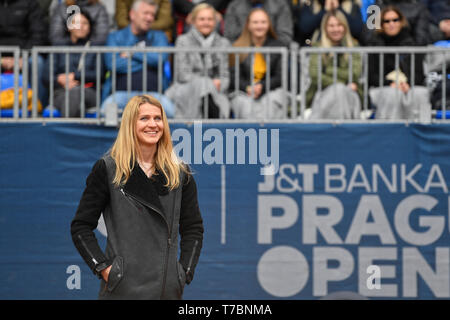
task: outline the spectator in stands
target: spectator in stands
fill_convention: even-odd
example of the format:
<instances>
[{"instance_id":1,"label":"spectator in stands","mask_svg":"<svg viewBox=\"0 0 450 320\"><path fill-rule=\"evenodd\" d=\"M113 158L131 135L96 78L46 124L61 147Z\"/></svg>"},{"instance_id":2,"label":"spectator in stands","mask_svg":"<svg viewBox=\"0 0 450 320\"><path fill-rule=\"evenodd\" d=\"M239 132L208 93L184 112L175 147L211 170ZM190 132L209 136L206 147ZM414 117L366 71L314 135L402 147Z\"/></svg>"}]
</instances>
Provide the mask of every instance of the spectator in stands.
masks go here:
<instances>
[{"instance_id":1,"label":"spectator in stands","mask_svg":"<svg viewBox=\"0 0 450 320\"><path fill-rule=\"evenodd\" d=\"M363 22L361 14L360 0L311 0L303 3L300 7L297 19L296 30L297 41L302 45L308 45L317 40L320 36L320 29L323 18L326 13L334 10L338 10L345 15L351 34L355 39L359 39L363 28Z\"/></svg>"},{"instance_id":2,"label":"spectator in stands","mask_svg":"<svg viewBox=\"0 0 450 320\"><path fill-rule=\"evenodd\" d=\"M0 2L1 7L0 12L0 46L17 46L23 49L30 49L34 46L41 46L46 44L47 25L43 22L42 13L38 2L25 0L4 0ZM43 105L47 103L48 95L42 80L43 70L45 67L45 60L44 56L38 55L38 96ZM14 64L14 59L11 52L4 52L1 58L1 68L3 73L13 72ZM22 70L23 62L21 57L18 64ZM28 70L31 74L31 57L30 57ZM29 73L29 80L31 78Z\"/></svg>"},{"instance_id":3,"label":"spectator in stands","mask_svg":"<svg viewBox=\"0 0 450 320\"><path fill-rule=\"evenodd\" d=\"M173 105L163 96L158 94L158 65L159 53L146 53L147 64L146 69L146 78L147 88L143 87L144 66L143 65L144 53L131 53L123 52L121 53L115 53L117 78L116 79L116 94L108 97L102 104L102 111L114 101L118 104L119 109L123 109L131 96L142 94L143 91L149 92L159 100L161 101L168 117L173 117ZM157 7L156 3L152 0L135 0L129 12L130 19L130 23L126 28L110 33L107 39L107 46L114 47L119 46L140 48L151 47L165 47L169 45L167 38L163 32L159 30L152 30L151 26L155 18ZM112 61L113 53L105 53L105 63L107 70L112 71L113 69ZM111 91L111 76L105 84L103 90L103 97L107 96ZM128 63L129 58L131 61L131 87L128 89L127 82ZM168 58L168 53L162 53L161 57L163 64ZM131 90L129 97L128 90Z\"/></svg>"},{"instance_id":4,"label":"spectator in stands","mask_svg":"<svg viewBox=\"0 0 450 320\"><path fill-rule=\"evenodd\" d=\"M215 31L216 21L216 11L212 6L206 3L202 3L195 6L191 13L192 19L192 26L189 32L178 37L175 44L176 48L193 47L205 49L205 52L181 52L175 54L175 82L165 93L176 105L176 118L201 118L206 113L209 118L228 118L230 111L229 101L226 95L229 83L228 55L221 53L207 53L208 48L225 48L230 46L230 42Z\"/></svg>"},{"instance_id":5,"label":"spectator in stands","mask_svg":"<svg viewBox=\"0 0 450 320\"><path fill-rule=\"evenodd\" d=\"M314 54L310 57L309 70L311 80L311 84L307 93L307 105L312 103L310 119L360 119L362 88L359 84L362 68L360 54L336 54L336 83L334 83L334 61L333 54ZM340 10L331 10L324 15L320 28L321 36L320 40L312 45L315 47L327 48L338 47L346 47L351 48L357 46L357 42L352 37L350 33L350 28L347 22L346 17ZM317 91L319 78L318 72L321 72L321 91ZM348 75L351 62L352 80ZM319 70L319 57L321 60L321 69Z\"/></svg>"},{"instance_id":6,"label":"spectator in stands","mask_svg":"<svg viewBox=\"0 0 450 320\"><path fill-rule=\"evenodd\" d=\"M293 38L293 30L292 13L290 5L286 0L232 0L228 6L225 16L225 28L224 35L232 42L236 41L240 35L246 24L247 18L252 8L258 7L262 7L268 14L278 39L283 45L288 46Z\"/></svg>"},{"instance_id":7,"label":"spectator in stands","mask_svg":"<svg viewBox=\"0 0 450 320\"><path fill-rule=\"evenodd\" d=\"M411 54L399 54L399 67L396 71L395 54L383 54L384 59L382 74L383 79L379 79L379 71L381 67L380 63L379 54L369 54L369 85L373 87L379 86L381 81L382 87L370 89L370 97L372 102L376 107L376 118L389 119L413 119L417 117L419 112L419 108L429 105L428 90L423 85L424 77L422 63L422 55L416 54L414 61L414 74L411 74L411 65L412 61ZM381 29L377 30L373 35L369 42L369 46L415 46L417 44L410 32L407 19L399 9L393 6L387 6L381 10ZM412 81L414 81L414 87L412 87Z\"/></svg>"},{"instance_id":8,"label":"spectator in stands","mask_svg":"<svg viewBox=\"0 0 450 320\"><path fill-rule=\"evenodd\" d=\"M230 1L231 0L172 0L173 9L175 20L175 36L180 35L188 31L192 23L192 18L190 14L195 5L202 3L207 3L214 7L216 11L216 19L217 23L216 27L216 31L223 35L224 24L223 15Z\"/></svg>"},{"instance_id":9,"label":"spectator in stands","mask_svg":"<svg viewBox=\"0 0 450 320\"><path fill-rule=\"evenodd\" d=\"M429 44L433 42L432 37L429 31L430 27L429 20L429 12L427 8L418 0L377 0L376 4L382 9L387 6L395 6L405 17L408 23L410 30L412 36L416 45L420 46Z\"/></svg>"},{"instance_id":10,"label":"spectator in stands","mask_svg":"<svg viewBox=\"0 0 450 320\"><path fill-rule=\"evenodd\" d=\"M97 67L96 54L92 53L83 54L81 53L69 53L69 74L65 74L66 68L66 55L62 53L54 55L54 64L53 69L55 74L54 79L54 106L59 109L63 117L79 117L81 108L81 90L84 90L84 101L86 109L96 105L96 92L95 88L96 82L96 73ZM65 42L60 44L66 47L89 46L90 42L91 26L93 23L87 11L81 8L80 13L76 13L72 22L66 30L66 35ZM45 74L45 79L48 84L49 76L50 66L48 62ZM85 73L85 86L81 88L81 79L83 68ZM68 101L69 103L67 109L65 101L66 87L68 90ZM79 25L75 26L76 21Z\"/></svg>"},{"instance_id":11,"label":"spectator in stands","mask_svg":"<svg viewBox=\"0 0 450 320\"><path fill-rule=\"evenodd\" d=\"M437 35L439 36L434 41L445 40L450 40L450 4L449 0L420 0L428 9L430 13L430 23L434 26L438 28L441 33Z\"/></svg>"},{"instance_id":12,"label":"spectator in stands","mask_svg":"<svg viewBox=\"0 0 450 320\"><path fill-rule=\"evenodd\" d=\"M286 96L281 87L282 71L280 54L270 54L270 65L267 65L264 55L257 52L252 60L251 54L239 54L239 90L236 96L235 89L236 85L235 80L235 56L231 54L230 65L232 66L231 77L232 82L230 86L231 107L236 118L255 119L278 119L286 117L283 111L283 107ZM251 10L246 23L239 37L233 44L234 47L279 47L284 45L277 38L272 25L268 14L263 8L256 8ZM266 73L270 74L270 83L267 83ZM253 68L253 79L251 79L251 71Z\"/></svg>"},{"instance_id":13,"label":"spectator in stands","mask_svg":"<svg viewBox=\"0 0 450 320\"><path fill-rule=\"evenodd\" d=\"M109 31L109 23L107 10L103 4L101 4L99 0L65 0L58 4L55 8L50 18L50 40L53 45L60 45L66 43L66 27L70 20L73 20L73 15L69 16L67 11L70 6L77 6L85 10L91 17L92 21L90 41L92 46L100 45L104 45ZM75 9L70 13L75 14L79 10Z\"/></svg>"},{"instance_id":14,"label":"spectator in stands","mask_svg":"<svg viewBox=\"0 0 450 320\"><path fill-rule=\"evenodd\" d=\"M154 0L157 5L157 12L154 20L151 27L152 30L159 30L163 31L170 42L172 42L172 29L174 21L172 15L172 4L170 0ZM132 6L134 0L116 0L115 5L115 18L118 28L122 29L128 26L129 22L129 13Z\"/></svg>"}]
</instances>

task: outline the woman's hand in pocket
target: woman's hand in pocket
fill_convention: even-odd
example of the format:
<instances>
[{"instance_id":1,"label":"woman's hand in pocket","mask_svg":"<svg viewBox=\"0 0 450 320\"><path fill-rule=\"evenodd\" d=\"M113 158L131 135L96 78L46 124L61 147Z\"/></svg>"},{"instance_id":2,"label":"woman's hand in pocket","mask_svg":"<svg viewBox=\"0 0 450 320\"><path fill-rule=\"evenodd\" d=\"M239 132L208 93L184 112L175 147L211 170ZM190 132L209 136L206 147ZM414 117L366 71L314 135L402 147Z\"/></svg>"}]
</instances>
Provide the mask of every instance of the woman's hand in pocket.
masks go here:
<instances>
[{"instance_id":1,"label":"woman's hand in pocket","mask_svg":"<svg viewBox=\"0 0 450 320\"><path fill-rule=\"evenodd\" d=\"M105 282L108 282L109 274L112 266L110 266L106 268L101 271L101 274Z\"/></svg>"}]
</instances>

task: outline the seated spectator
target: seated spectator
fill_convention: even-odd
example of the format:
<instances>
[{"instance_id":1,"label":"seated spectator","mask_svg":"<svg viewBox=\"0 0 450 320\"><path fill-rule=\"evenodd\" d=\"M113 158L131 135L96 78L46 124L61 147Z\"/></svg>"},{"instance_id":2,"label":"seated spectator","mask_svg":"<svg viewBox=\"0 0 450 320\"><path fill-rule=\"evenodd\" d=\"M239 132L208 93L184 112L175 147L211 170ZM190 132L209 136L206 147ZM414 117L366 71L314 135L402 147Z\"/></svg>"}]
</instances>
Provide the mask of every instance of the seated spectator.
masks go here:
<instances>
[{"instance_id":1,"label":"seated spectator","mask_svg":"<svg viewBox=\"0 0 450 320\"><path fill-rule=\"evenodd\" d=\"M218 53L208 53L208 48L225 48L230 46L230 42L215 31L216 19L216 12L214 8L205 2L194 7L192 14L192 28L185 34L178 37L175 44L176 48L193 47L205 49L205 52L180 52L175 55L175 82L165 93L176 105L176 118L201 118L206 113L209 118L228 118L230 111L229 103L226 93L229 85L228 54Z\"/></svg>"},{"instance_id":2,"label":"seated spectator","mask_svg":"<svg viewBox=\"0 0 450 320\"><path fill-rule=\"evenodd\" d=\"M436 42L440 40L450 40L450 4L449 0L420 0L426 6L430 13L430 23L438 29L440 33L433 39L433 42Z\"/></svg>"},{"instance_id":3,"label":"seated spectator","mask_svg":"<svg viewBox=\"0 0 450 320\"><path fill-rule=\"evenodd\" d=\"M144 53L132 53L122 52L120 53L114 53L116 60L116 94L107 98L102 105L102 110L114 100L118 105L119 109L123 109L130 97L140 94L144 91L149 92L156 92L158 89L158 65L159 53L146 53L146 79L147 87L143 88L144 65ZM125 47L145 48L146 47L165 47L169 45L167 38L162 31L150 29L157 11L157 4L152 0L135 0L130 10L130 23L126 28L110 33L107 39L107 46L114 47L120 46ZM113 53L105 53L105 65L108 71L113 71L112 61ZM104 97L111 92L111 77L109 77L104 85L103 92ZM127 82L128 62L131 58L131 87L128 89ZM168 117L172 117L174 112L171 105L164 104L163 100L163 106ZM168 60L168 54L163 52L162 57L163 63ZM127 92L130 88L131 93Z\"/></svg>"},{"instance_id":4,"label":"seated spectator","mask_svg":"<svg viewBox=\"0 0 450 320\"><path fill-rule=\"evenodd\" d=\"M373 87L380 85L380 80L382 87L370 89L370 98L376 109L375 117L381 119L414 119L418 116L420 107L429 106L429 101L427 88L422 87L424 79L423 69L422 65L423 59L422 55L415 54L415 72L411 75L411 54L399 54L399 69L396 70L395 59L395 54L384 54L384 60L382 74L383 78L379 79L380 61L379 54L369 54L369 85ZM369 46L413 46L417 45L408 28L408 22L402 12L397 8L393 6L387 6L381 12L381 29L374 33L369 42ZM414 77L414 87L412 87L412 77Z\"/></svg>"},{"instance_id":5,"label":"seated spectator","mask_svg":"<svg viewBox=\"0 0 450 320\"><path fill-rule=\"evenodd\" d=\"M99 0L65 0L58 4L50 17L50 40L53 45L60 45L66 43L66 27L68 23L68 14L67 10L69 6L75 5L85 10L90 16L92 21L90 41L92 46L100 45L104 45L109 31L109 23L107 10L103 4L101 4ZM73 10L72 14L77 13L77 10ZM69 20L74 18L73 16L69 16Z\"/></svg>"},{"instance_id":6,"label":"seated spectator","mask_svg":"<svg viewBox=\"0 0 450 320\"><path fill-rule=\"evenodd\" d=\"M225 28L224 35L232 42L236 41L240 35L246 24L247 18L252 8L258 7L262 7L268 14L278 39L283 45L288 46L292 40L293 36L293 30L292 13L290 5L286 0L232 0L228 6L225 15Z\"/></svg>"},{"instance_id":7,"label":"seated spectator","mask_svg":"<svg viewBox=\"0 0 450 320\"><path fill-rule=\"evenodd\" d=\"M192 18L190 14L195 5L202 3L207 3L214 7L216 11L216 31L223 35L224 24L223 15L230 0L172 0L173 9L175 20L175 36L178 36L188 31L192 23Z\"/></svg>"},{"instance_id":8,"label":"seated spectator","mask_svg":"<svg viewBox=\"0 0 450 320\"><path fill-rule=\"evenodd\" d=\"M343 13L347 21L349 27L349 31L355 39L359 39L363 28L363 23L359 1L353 0L313 0L303 4L300 8L299 13L296 33L298 38L297 41L302 45L308 45L315 41L319 38L319 34L322 20L326 13L334 10L338 10Z\"/></svg>"},{"instance_id":9,"label":"seated spectator","mask_svg":"<svg viewBox=\"0 0 450 320\"><path fill-rule=\"evenodd\" d=\"M96 92L95 88L97 76L96 73L97 67L96 54L92 53L82 54L84 53L69 53L69 61L68 74L65 73L66 69L66 54L54 54L53 68L54 74L54 96L53 101L54 105L61 113L62 117L79 117L81 109L81 91L84 90L84 96L85 110L96 105ZM93 23L87 11L81 8L80 13L76 13L74 17L73 22L66 31L66 37L61 45L68 47L77 47L82 46L87 47L90 45L91 27ZM48 62L45 74L45 79L48 84L49 81L50 66ZM85 73L85 86L81 88L81 79L83 68ZM66 109L66 87L68 90L68 101L69 103ZM80 26L74 27L74 21L78 22Z\"/></svg>"},{"instance_id":10,"label":"seated spectator","mask_svg":"<svg viewBox=\"0 0 450 320\"><path fill-rule=\"evenodd\" d=\"M267 65L264 55L260 53L255 53L252 67L252 59L250 54L239 54L239 90L236 95L234 91L237 84L234 82L236 69L234 66L236 58L233 54L230 59L230 65L232 65L230 90L232 99L231 102L231 108L236 118L253 119L278 119L287 117L283 111L283 107L286 97L285 93L281 88L281 54L270 54L270 66ZM250 13L240 36L233 44L234 47L279 47L284 45L277 38L270 20L268 13L262 8L254 8ZM270 83L266 84L266 73L270 74ZM251 79L251 71L253 67L253 79ZM269 92L265 91L268 85Z\"/></svg>"},{"instance_id":11,"label":"seated spectator","mask_svg":"<svg viewBox=\"0 0 450 320\"><path fill-rule=\"evenodd\" d=\"M0 17L0 46L17 46L23 49L30 49L34 46L42 46L46 44L47 25L43 22L42 13L38 2L25 0L5 0L1 2ZM38 97L42 104L47 104L48 94L42 81L43 71L45 64L45 60L44 56L38 55ZM11 52L5 52L1 54L1 73L12 73L14 66L14 59ZM29 78L31 81L31 55L28 62ZM19 59L19 66L22 70L23 63L22 58Z\"/></svg>"},{"instance_id":12,"label":"seated spectator","mask_svg":"<svg viewBox=\"0 0 450 320\"><path fill-rule=\"evenodd\" d=\"M412 36L416 45L420 46L430 44L433 42L432 38L429 33L429 13L426 7L421 3L417 0L377 0L376 4L382 9L387 6L395 6L405 17L408 23L410 30Z\"/></svg>"},{"instance_id":13,"label":"seated spectator","mask_svg":"<svg viewBox=\"0 0 450 320\"><path fill-rule=\"evenodd\" d=\"M332 54L313 54L310 58L309 71L311 79L311 84L307 93L307 104L312 103L310 119L360 119L362 88L358 83L361 76L362 68L360 54L340 54L336 54L337 63L336 78L336 83L334 83L334 59ZM312 45L315 47L327 48L338 47L346 47L351 48L357 46L357 42L351 37L348 24L345 16L340 10L333 10L326 13L323 18L320 29L321 33L321 39ZM317 72L321 72L321 85L322 91L317 91L319 78ZM351 55L352 79L349 78L349 73L350 55ZM318 58L322 59L321 71L319 71Z\"/></svg>"},{"instance_id":14,"label":"seated spectator","mask_svg":"<svg viewBox=\"0 0 450 320\"><path fill-rule=\"evenodd\" d=\"M173 25L172 10L172 5L170 0L154 0L157 6L157 12L154 20L151 27L152 30L159 30L163 31L170 42L172 42L172 29ZM115 5L115 20L119 29L125 28L129 23L129 13L132 6L134 0L116 0Z\"/></svg>"}]
</instances>

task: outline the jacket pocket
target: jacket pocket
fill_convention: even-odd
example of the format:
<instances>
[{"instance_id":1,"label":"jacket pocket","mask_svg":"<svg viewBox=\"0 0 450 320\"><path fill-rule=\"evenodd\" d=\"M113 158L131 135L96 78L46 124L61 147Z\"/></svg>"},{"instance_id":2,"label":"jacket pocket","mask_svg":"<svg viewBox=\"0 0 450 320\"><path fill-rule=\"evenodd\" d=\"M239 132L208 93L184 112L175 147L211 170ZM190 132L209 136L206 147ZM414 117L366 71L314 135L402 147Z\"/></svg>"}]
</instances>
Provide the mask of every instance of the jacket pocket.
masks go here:
<instances>
[{"instance_id":1,"label":"jacket pocket","mask_svg":"<svg viewBox=\"0 0 450 320\"><path fill-rule=\"evenodd\" d=\"M123 277L123 258L119 256L116 256L113 261L110 272L109 271L108 281L106 285L108 291L111 292L115 289L122 279Z\"/></svg>"}]
</instances>

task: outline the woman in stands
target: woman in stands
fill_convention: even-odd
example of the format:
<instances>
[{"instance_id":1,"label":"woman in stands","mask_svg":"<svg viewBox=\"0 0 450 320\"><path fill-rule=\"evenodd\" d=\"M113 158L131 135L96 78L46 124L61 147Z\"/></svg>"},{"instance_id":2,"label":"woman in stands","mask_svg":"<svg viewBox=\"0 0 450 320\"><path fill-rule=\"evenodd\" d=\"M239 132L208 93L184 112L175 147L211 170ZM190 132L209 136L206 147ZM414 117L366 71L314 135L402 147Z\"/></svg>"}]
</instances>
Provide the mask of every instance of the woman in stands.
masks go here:
<instances>
[{"instance_id":1,"label":"woman in stands","mask_svg":"<svg viewBox=\"0 0 450 320\"><path fill-rule=\"evenodd\" d=\"M60 2L54 9L50 17L50 42L54 45L58 45L65 44L66 40L66 27L69 22L73 21L74 15L68 17L68 14L73 14L77 13L77 7L82 9L89 14L93 23L91 25L91 45L105 45L109 30L109 17L105 6L98 0L66 0ZM74 6L72 10L68 8Z\"/></svg>"},{"instance_id":2,"label":"woman in stands","mask_svg":"<svg viewBox=\"0 0 450 320\"><path fill-rule=\"evenodd\" d=\"M55 107L61 111L62 116L69 117L79 117L81 105L81 90L84 90L84 96L85 110L96 105L96 92L95 88L97 77L96 71L97 67L96 55L92 53L85 54L81 53L69 53L69 59L68 74L66 74L66 54L54 54L54 61L53 66L54 74L54 98L53 103ZM60 41L60 45L67 47L88 47L91 43L92 28L93 22L88 12L81 8L81 12L74 15L72 21L73 25L69 25L70 28L66 29L65 39ZM48 59L45 73L44 74L45 81L49 84L50 59ZM85 76L85 83L84 88L81 87L83 68ZM66 108L66 90L68 93L68 99L69 103ZM102 74L102 66L100 66L100 74Z\"/></svg>"},{"instance_id":3,"label":"woman in stands","mask_svg":"<svg viewBox=\"0 0 450 320\"><path fill-rule=\"evenodd\" d=\"M72 239L81 256L93 272L101 279L99 299L181 299L185 284L192 281L195 268L199 258L203 237L203 223L198 204L196 183L188 167L179 160L173 151L171 135L166 115L159 101L148 95L142 95L131 98L124 110L120 128L115 142L109 152L96 162L86 181L86 186L71 226ZM97 226L99 218L103 214L107 232L107 245L104 253L100 247L93 231Z\"/></svg>"},{"instance_id":4,"label":"woman in stands","mask_svg":"<svg viewBox=\"0 0 450 320\"><path fill-rule=\"evenodd\" d=\"M191 13L192 21L192 27L187 33L180 36L176 39L175 47L179 48L192 47L206 49L202 52L180 52L175 54L175 82L164 94L176 104L175 118L202 118L204 114L209 118L228 118L230 111L229 101L226 94L229 84L228 55L218 52L208 53L209 48L225 48L230 46L229 41L215 32L216 22L216 11L212 6L206 3L201 3L194 7Z\"/></svg>"},{"instance_id":5,"label":"woman in stands","mask_svg":"<svg viewBox=\"0 0 450 320\"><path fill-rule=\"evenodd\" d=\"M429 105L429 97L427 88L423 86L424 80L424 76L422 64L423 59L422 55L416 54L413 67L411 64L413 61L410 53L398 54L398 68L396 71L396 54L383 54L383 62L382 77L380 80L380 54L369 54L369 85L376 88L370 88L370 94L371 102L375 105L376 109L375 116L381 119L414 119L418 117L420 109ZM397 8L393 6L386 6L381 12L381 28L374 33L369 41L368 46L375 46L391 47L395 46L416 46L417 43L412 36L407 20L401 11ZM414 74L410 72L414 66Z\"/></svg>"},{"instance_id":6,"label":"woman in stands","mask_svg":"<svg viewBox=\"0 0 450 320\"><path fill-rule=\"evenodd\" d=\"M362 69L360 54L343 53L336 53L336 80L334 77L334 67L335 63L333 54L327 53L325 54L312 54L310 58L309 71L311 80L311 84L307 93L307 105L312 104L310 119L360 119L362 87L359 83ZM327 13L324 17L321 24L321 38L313 46L322 48L345 47L351 48L357 46L357 42L352 38L346 18L344 14L336 9ZM319 75L321 79L321 91L317 91L318 87ZM321 59L321 68L319 71L319 59ZM351 66L351 75L348 74Z\"/></svg>"},{"instance_id":7,"label":"woman in stands","mask_svg":"<svg viewBox=\"0 0 450 320\"><path fill-rule=\"evenodd\" d=\"M286 102L286 95L281 87L282 71L280 54L270 54L270 66L268 63L264 54L259 53L255 53L252 59L252 54L238 54L239 72L239 83L235 83L235 76L236 68L235 63L236 59L235 55L231 55L230 59L231 71L231 80L230 89L231 105L235 118L254 119L277 119L287 117L283 110L283 106ZM284 45L277 38L271 23L269 16L265 10L261 8L255 8L249 14L245 25L238 39L233 43L233 47L281 47ZM266 73L270 76L269 83L267 83ZM251 73L253 69L253 79Z\"/></svg>"},{"instance_id":8,"label":"woman in stands","mask_svg":"<svg viewBox=\"0 0 450 320\"><path fill-rule=\"evenodd\" d=\"M314 43L319 38L321 23L325 14L331 11L338 10L344 14L348 23L350 33L354 38L359 40L361 33L363 30L363 22L361 12L361 0L312 0L310 1L302 1L298 8L294 13L296 22L295 24L296 38L300 45L310 44L312 40Z\"/></svg>"}]
</instances>

